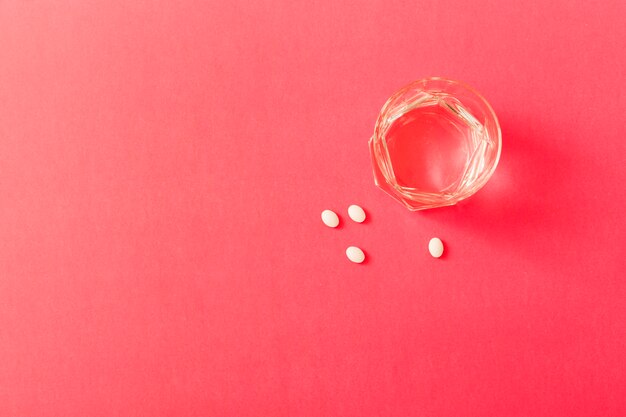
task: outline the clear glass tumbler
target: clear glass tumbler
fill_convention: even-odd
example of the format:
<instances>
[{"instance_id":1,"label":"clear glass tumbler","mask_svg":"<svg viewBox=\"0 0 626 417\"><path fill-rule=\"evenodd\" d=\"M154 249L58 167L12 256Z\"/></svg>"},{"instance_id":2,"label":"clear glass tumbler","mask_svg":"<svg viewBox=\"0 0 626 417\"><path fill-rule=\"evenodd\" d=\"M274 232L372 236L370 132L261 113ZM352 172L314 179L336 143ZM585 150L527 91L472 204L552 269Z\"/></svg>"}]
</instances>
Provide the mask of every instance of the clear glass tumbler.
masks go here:
<instances>
[{"instance_id":1,"label":"clear glass tumbler","mask_svg":"<svg viewBox=\"0 0 626 417\"><path fill-rule=\"evenodd\" d=\"M377 120L374 134L369 143L376 185L412 211L451 205L472 195L485 185L497 166L501 150L501 132L497 118L492 108L482 96L472 88L459 82L441 78L426 78L409 84L390 97L382 108Z\"/></svg>"}]
</instances>

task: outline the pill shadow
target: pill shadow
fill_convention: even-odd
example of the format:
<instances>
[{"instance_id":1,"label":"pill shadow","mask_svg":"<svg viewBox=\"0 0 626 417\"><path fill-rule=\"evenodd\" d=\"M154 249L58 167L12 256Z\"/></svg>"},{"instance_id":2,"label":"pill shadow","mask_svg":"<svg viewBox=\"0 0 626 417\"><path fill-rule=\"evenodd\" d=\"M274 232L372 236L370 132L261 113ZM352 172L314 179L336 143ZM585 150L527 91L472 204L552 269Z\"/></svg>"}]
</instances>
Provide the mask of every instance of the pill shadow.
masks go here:
<instances>
[{"instance_id":1,"label":"pill shadow","mask_svg":"<svg viewBox=\"0 0 626 417\"><path fill-rule=\"evenodd\" d=\"M371 263L371 257L370 253L367 250L361 249L363 252L365 256L364 261L359 264L361 265L367 265Z\"/></svg>"},{"instance_id":2,"label":"pill shadow","mask_svg":"<svg viewBox=\"0 0 626 417\"><path fill-rule=\"evenodd\" d=\"M365 220L359 224L370 224L371 222L371 214L368 210L364 209L363 210L365 214Z\"/></svg>"}]
</instances>

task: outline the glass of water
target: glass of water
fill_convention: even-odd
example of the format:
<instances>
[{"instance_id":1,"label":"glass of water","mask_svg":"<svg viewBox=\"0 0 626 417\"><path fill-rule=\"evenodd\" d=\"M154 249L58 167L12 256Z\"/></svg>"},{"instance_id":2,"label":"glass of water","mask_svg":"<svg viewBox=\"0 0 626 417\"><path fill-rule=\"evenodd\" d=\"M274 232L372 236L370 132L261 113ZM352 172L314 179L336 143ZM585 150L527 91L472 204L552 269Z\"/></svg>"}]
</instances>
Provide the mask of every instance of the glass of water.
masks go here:
<instances>
[{"instance_id":1,"label":"glass of water","mask_svg":"<svg viewBox=\"0 0 626 417\"><path fill-rule=\"evenodd\" d=\"M387 100L378 117L374 134L369 142L376 185L410 210L417 210L452 205L472 195L485 185L497 166L501 151L501 132L497 118L492 108L482 96L472 88L459 82L441 78L426 78L412 83L399 90Z\"/></svg>"}]
</instances>

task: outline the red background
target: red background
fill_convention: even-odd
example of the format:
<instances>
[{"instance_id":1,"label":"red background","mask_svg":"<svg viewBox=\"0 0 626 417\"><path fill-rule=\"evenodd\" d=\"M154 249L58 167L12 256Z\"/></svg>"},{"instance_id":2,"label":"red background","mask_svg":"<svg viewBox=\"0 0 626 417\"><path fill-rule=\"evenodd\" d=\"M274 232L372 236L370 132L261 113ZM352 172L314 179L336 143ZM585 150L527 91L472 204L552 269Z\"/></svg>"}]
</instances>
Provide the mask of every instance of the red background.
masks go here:
<instances>
[{"instance_id":1,"label":"red background","mask_svg":"<svg viewBox=\"0 0 626 417\"><path fill-rule=\"evenodd\" d=\"M339 3L335 1L81 1L0 0L0 416L622 416L626 415L625 148L624 130L626 57L625 1L377 1ZM458 207L410 213L373 185L367 145L378 111L388 96L409 81L434 74L468 82L485 95L500 117L504 146L499 167L487 187ZM323 227L319 213L327 207L338 211L343 222L339 231ZM348 245L361 245L369 257L365 265L349 264L343 252ZM426 248L431 236L441 236L448 250L442 260L431 259ZM361 226L347 219L346 207L354 202L365 207L370 218Z\"/></svg>"}]
</instances>

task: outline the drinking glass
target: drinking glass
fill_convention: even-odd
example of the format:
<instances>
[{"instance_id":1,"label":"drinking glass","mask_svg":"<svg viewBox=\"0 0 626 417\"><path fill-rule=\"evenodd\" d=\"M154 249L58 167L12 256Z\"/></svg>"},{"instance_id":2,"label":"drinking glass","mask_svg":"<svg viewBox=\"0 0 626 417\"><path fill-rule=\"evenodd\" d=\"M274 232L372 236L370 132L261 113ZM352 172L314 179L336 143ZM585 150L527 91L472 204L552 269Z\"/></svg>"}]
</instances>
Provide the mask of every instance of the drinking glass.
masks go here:
<instances>
[{"instance_id":1,"label":"drinking glass","mask_svg":"<svg viewBox=\"0 0 626 417\"><path fill-rule=\"evenodd\" d=\"M404 87L390 97L381 110L375 126L375 131L369 143L376 185L411 211L452 205L471 196L484 186L493 173L498 163L501 151L501 132L497 118L492 108L478 92L464 83L442 78L434 77L416 81Z\"/></svg>"}]
</instances>

